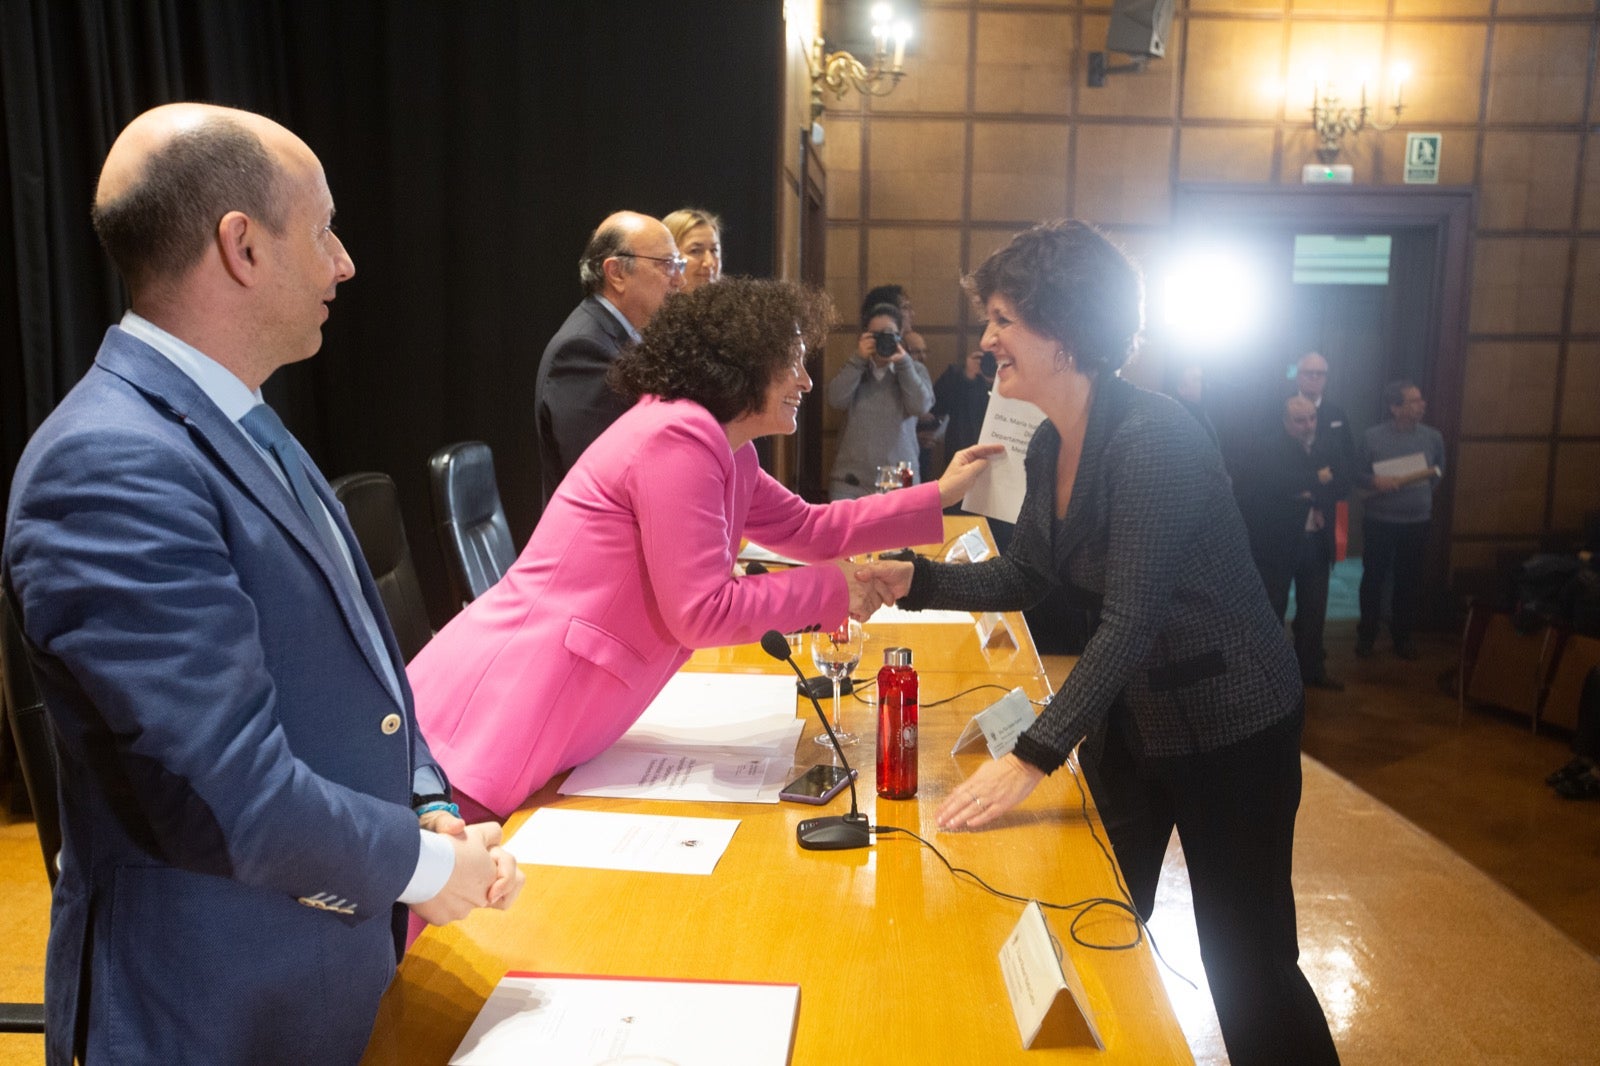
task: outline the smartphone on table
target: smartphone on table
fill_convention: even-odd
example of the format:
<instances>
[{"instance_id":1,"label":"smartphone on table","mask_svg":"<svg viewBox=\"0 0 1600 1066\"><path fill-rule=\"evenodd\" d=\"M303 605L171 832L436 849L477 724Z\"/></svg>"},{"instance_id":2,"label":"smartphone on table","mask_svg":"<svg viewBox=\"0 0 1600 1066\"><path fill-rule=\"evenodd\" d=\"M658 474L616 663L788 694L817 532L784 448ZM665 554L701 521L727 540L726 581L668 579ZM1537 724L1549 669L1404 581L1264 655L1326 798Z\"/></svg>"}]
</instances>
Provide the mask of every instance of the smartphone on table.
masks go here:
<instances>
[{"instance_id":1,"label":"smartphone on table","mask_svg":"<svg viewBox=\"0 0 1600 1066\"><path fill-rule=\"evenodd\" d=\"M848 773L840 766L828 764L817 764L812 766L802 775L784 787L780 792L780 799L816 805L826 804L848 785L849 780L857 776L853 768Z\"/></svg>"}]
</instances>

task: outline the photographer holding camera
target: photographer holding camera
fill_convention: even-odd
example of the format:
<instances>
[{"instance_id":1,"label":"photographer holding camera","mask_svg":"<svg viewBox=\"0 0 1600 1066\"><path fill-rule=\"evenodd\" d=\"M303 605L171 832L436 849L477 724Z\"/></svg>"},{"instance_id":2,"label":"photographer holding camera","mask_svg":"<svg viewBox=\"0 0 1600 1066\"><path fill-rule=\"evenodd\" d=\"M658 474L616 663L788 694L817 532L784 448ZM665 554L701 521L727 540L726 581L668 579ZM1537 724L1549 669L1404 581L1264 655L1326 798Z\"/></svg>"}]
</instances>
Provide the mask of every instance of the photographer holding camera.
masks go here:
<instances>
[{"instance_id":1,"label":"photographer holding camera","mask_svg":"<svg viewBox=\"0 0 1600 1066\"><path fill-rule=\"evenodd\" d=\"M930 410L935 396L927 369L909 356L901 342L904 321L899 307L888 303L871 307L863 317L863 328L856 351L826 387L826 400L832 408L847 411L847 421L839 443L830 478L830 499L854 499L874 492L878 466L910 463L914 471L918 457L916 419Z\"/></svg>"}]
</instances>

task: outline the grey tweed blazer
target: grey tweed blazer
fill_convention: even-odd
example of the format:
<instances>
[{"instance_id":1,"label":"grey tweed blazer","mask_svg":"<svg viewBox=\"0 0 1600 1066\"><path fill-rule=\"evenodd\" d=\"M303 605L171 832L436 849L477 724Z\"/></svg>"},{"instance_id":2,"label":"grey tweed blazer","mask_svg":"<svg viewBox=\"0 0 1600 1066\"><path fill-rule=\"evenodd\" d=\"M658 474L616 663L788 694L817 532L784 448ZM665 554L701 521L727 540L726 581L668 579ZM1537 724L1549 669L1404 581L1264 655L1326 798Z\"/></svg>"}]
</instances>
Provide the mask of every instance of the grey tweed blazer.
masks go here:
<instances>
[{"instance_id":1,"label":"grey tweed blazer","mask_svg":"<svg viewBox=\"0 0 1600 1066\"><path fill-rule=\"evenodd\" d=\"M1080 740L1113 722L1125 731L1135 751L1152 758L1209 752L1245 739L1296 713L1303 698L1297 663L1250 556L1245 531L1217 450L1196 421L1174 401L1103 374L1093 397L1080 464L1064 521L1054 519L1055 473L1061 438L1048 420L1037 429L1026 458L1027 491L1010 547L1005 555L976 564L946 564L917 559L911 592L900 605L984 611L1026 609L1055 592L1096 607L1097 624L1073 672L1045 710L1019 740L1016 754L1050 772L1061 765Z\"/></svg>"}]
</instances>

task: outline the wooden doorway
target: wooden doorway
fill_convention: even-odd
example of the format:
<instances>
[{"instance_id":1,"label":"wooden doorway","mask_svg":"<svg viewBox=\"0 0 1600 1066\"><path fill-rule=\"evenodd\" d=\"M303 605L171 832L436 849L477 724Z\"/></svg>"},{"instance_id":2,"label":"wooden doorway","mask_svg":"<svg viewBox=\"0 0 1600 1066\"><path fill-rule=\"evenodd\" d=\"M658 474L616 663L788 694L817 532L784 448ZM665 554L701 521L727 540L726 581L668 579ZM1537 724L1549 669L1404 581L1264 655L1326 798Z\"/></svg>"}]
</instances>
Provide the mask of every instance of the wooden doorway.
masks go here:
<instances>
[{"instance_id":1,"label":"wooden doorway","mask_svg":"<svg viewBox=\"0 0 1600 1066\"><path fill-rule=\"evenodd\" d=\"M1446 437L1449 465L1454 466L1464 374L1473 190L1465 188L1354 188L1196 185L1177 188L1174 205L1175 241L1223 241L1251 246L1276 280L1267 297L1270 320L1257 341L1238 354L1218 380L1223 419L1245 425L1276 407L1290 387L1285 371L1305 350L1321 350L1335 367L1328 395L1347 408L1355 434L1384 416L1380 399L1383 383L1402 376L1417 381L1429 402L1428 421ZM1380 287L1300 286L1292 283L1295 236L1307 234L1386 236L1392 241L1387 284ZM1456 613L1447 591L1454 479L1447 477L1436 499L1424 591L1425 617L1440 623ZM1358 526L1359 508L1352 508L1353 526Z\"/></svg>"}]
</instances>

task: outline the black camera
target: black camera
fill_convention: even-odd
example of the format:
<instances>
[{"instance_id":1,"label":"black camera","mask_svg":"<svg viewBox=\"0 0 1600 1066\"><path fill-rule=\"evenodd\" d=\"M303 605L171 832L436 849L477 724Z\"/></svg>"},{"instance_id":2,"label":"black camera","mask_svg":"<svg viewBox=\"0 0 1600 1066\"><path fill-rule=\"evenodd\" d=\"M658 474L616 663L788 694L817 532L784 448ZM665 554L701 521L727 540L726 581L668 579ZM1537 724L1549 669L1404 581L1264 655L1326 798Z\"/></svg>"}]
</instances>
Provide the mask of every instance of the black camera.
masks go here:
<instances>
[{"instance_id":1,"label":"black camera","mask_svg":"<svg viewBox=\"0 0 1600 1066\"><path fill-rule=\"evenodd\" d=\"M876 354L880 357L885 358L892 357L900 349L901 337L899 333L891 330L882 330L873 333Z\"/></svg>"},{"instance_id":2,"label":"black camera","mask_svg":"<svg viewBox=\"0 0 1600 1066\"><path fill-rule=\"evenodd\" d=\"M986 351L982 353L980 361L980 375L986 378L993 379L997 373L997 364L995 356Z\"/></svg>"}]
</instances>

